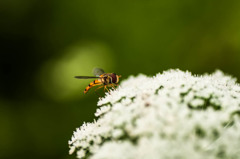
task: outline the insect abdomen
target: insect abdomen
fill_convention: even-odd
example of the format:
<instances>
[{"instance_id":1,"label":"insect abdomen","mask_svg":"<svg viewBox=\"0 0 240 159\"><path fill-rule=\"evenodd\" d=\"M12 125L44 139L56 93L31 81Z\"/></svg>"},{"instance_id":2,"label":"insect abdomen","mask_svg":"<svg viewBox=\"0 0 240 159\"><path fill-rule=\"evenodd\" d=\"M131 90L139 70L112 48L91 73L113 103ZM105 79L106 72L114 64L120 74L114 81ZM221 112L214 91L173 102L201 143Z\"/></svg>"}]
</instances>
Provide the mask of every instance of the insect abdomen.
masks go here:
<instances>
[{"instance_id":1,"label":"insect abdomen","mask_svg":"<svg viewBox=\"0 0 240 159\"><path fill-rule=\"evenodd\" d=\"M89 90L89 89L97 85L101 84L101 82L97 79L92 82L85 88L84 93L85 95Z\"/></svg>"}]
</instances>

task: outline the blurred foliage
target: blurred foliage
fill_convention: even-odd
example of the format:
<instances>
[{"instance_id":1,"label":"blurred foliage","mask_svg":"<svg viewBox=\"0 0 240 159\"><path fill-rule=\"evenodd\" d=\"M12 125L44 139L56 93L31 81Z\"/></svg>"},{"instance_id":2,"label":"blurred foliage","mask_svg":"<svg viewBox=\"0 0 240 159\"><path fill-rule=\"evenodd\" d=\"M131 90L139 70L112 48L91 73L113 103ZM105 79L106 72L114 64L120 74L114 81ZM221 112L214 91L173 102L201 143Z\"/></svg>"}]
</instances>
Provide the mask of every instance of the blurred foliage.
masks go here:
<instances>
[{"instance_id":1,"label":"blurred foliage","mask_svg":"<svg viewBox=\"0 0 240 159\"><path fill-rule=\"evenodd\" d=\"M0 123L1 127L0 136L0 158L52 158L75 158L68 155L68 141L76 127L80 126L85 121L92 121L98 98L91 90L87 95L83 95L84 87L92 80L78 80L73 78L74 75L91 75L93 67L102 67L107 72L115 72L122 75L123 79L132 74L144 73L148 75L153 75L164 70L172 68L179 68L183 70L189 70L195 73L211 72L216 69L220 69L239 78L240 74L238 70L240 63L240 1L236 0L225 1L221 0L202 0L197 1L185 0L179 1L175 0L163 1L156 0L144 1L112 1L54 0L50 1L44 0L1 0L0 5L0 33L1 45L0 50L1 54L0 59Z\"/></svg>"}]
</instances>

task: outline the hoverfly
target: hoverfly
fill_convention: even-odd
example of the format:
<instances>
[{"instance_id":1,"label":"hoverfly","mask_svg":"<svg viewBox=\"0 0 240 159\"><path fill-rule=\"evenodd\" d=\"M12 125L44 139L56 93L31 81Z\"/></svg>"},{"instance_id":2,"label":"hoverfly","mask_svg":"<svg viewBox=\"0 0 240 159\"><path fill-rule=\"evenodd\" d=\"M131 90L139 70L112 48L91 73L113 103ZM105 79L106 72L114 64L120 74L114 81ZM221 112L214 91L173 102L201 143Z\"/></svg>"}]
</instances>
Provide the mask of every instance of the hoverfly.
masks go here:
<instances>
[{"instance_id":1,"label":"hoverfly","mask_svg":"<svg viewBox=\"0 0 240 159\"><path fill-rule=\"evenodd\" d=\"M95 92L98 94L96 91L97 90L103 87L104 87L104 91L105 89L109 92L108 88L106 87L111 87L115 88L116 85L117 87L119 80L119 79L121 76L122 75L118 75L114 73L105 73L103 69L97 68L95 68L93 72L95 76L75 76L75 78L80 79L91 79L98 78L96 79L87 86L84 91L84 94L86 94L90 89L91 88L95 86L102 85L96 89L95 88Z\"/></svg>"}]
</instances>

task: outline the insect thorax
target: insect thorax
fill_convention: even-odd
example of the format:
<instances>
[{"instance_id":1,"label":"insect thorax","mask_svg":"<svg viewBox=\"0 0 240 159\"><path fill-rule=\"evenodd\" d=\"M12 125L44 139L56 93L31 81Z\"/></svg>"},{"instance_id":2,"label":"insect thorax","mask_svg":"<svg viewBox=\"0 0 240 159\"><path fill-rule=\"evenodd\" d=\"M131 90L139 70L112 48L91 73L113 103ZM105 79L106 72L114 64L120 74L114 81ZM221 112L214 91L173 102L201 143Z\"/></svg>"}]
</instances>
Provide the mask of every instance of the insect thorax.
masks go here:
<instances>
[{"instance_id":1,"label":"insect thorax","mask_svg":"<svg viewBox=\"0 0 240 159\"><path fill-rule=\"evenodd\" d=\"M114 74L104 74L103 76L102 74L101 82L105 85L111 84L116 82L116 75Z\"/></svg>"}]
</instances>

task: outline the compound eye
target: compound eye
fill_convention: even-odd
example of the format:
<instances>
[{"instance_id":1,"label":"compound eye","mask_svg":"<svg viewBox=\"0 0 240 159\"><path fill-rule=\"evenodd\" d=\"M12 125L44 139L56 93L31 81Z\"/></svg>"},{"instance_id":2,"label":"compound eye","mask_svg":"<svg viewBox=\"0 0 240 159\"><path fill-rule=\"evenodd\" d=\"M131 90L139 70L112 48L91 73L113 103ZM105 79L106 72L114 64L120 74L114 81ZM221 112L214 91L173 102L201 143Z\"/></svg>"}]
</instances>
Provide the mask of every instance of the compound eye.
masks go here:
<instances>
[{"instance_id":1,"label":"compound eye","mask_svg":"<svg viewBox=\"0 0 240 159\"><path fill-rule=\"evenodd\" d=\"M116 83L117 79L117 77L115 73L112 73L111 75L112 79L112 83Z\"/></svg>"}]
</instances>

